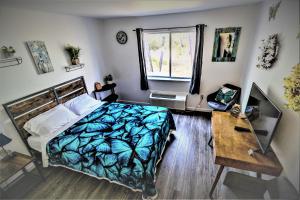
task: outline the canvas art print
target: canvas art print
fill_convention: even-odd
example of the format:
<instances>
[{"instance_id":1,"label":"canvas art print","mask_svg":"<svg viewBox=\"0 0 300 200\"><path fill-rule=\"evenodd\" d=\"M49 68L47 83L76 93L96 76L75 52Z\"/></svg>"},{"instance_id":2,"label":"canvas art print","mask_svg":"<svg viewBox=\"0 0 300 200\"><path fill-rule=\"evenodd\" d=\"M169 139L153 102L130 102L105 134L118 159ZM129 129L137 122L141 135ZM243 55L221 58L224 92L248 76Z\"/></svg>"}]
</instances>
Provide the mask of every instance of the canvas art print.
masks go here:
<instances>
[{"instance_id":1,"label":"canvas art print","mask_svg":"<svg viewBox=\"0 0 300 200\"><path fill-rule=\"evenodd\" d=\"M215 34L214 46L213 51L212 61L215 62L234 62L236 59L237 52L239 39L241 30L241 27L231 27L227 28L220 28L216 29Z\"/></svg>"},{"instance_id":2,"label":"canvas art print","mask_svg":"<svg viewBox=\"0 0 300 200\"><path fill-rule=\"evenodd\" d=\"M48 53L44 42L42 41L28 41L27 44L32 56L36 66L38 74L42 74L55 71L54 70Z\"/></svg>"}]
</instances>

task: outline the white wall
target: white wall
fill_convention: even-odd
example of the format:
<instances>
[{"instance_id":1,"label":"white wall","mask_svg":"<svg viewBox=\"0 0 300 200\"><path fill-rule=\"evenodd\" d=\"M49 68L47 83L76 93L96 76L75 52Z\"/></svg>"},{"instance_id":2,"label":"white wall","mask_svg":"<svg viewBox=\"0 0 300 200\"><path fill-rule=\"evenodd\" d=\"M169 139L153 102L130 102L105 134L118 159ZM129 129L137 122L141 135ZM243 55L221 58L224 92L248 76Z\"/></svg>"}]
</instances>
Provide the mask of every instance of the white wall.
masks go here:
<instances>
[{"instance_id":1,"label":"white wall","mask_svg":"<svg viewBox=\"0 0 300 200\"><path fill-rule=\"evenodd\" d=\"M206 11L145 17L125 18L112 19L104 20L104 33L106 50L105 51L105 57L108 68L116 78L118 92L122 99L137 101L148 101L149 91L140 91L140 79L136 35L132 30L138 27L146 28L150 28L194 25L202 23L209 25L205 29L205 35L201 89L200 93L206 96L219 88L223 84L229 82L240 86L240 80L242 72L248 60L254 38L254 32L257 23L258 5L254 5L217 9ZM235 62L211 62L212 57L214 38L214 32L216 28L229 27L234 27L241 26L242 28L237 54L237 58ZM159 90L188 92L189 82L169 82L149 81L151 90ZM128 40L127 44L123 45L118 44L115 38L116 33L120 30L124 30L128 35ZM196 95L188 97L188 107L195 107L199 102L200 97ZM206 100L202 102L201 108L207 108Z\"/></svg>"},{"instance_id":2,"label":"white wall","mask_svg":"<svg viewBox=\"0 0 300 200\"><path fill-rule=\"evenodd\" d=\"M247 64L248 68L245 72L245 81L243 86L244 90L244 96L247 97L250 91L252 82L256 82L261 89L273 100L275 104L279 106L283 112L283 115L275 136L272 143L272 146L276 154L279 158L284 168L284 173L299 191L299 175L300 141L300 114L284 108L285 100L284 95L283 78L290 74L292 67L298 63L299 63L299 41L296 37L299 31L299 0L283 0L276 16L276 20L269 22L268 19L269 7L277 2L268 0L262 5L255 39L256 40L250 62ZM257 58L260 52L259 46L261 45L261 40L274 33L278 33L280 40L280 47L278 60L271 69L265 70L256 68ZM247 98L243 98L243 104L245 105Z\"/></svg>"},{"instance_id":3,"label":"white wall","mask_svg":"<svg viewBox=\"0 0 300 200\"><path fill-rule=\"evenodd\" d=\"M102 70L104 65L101 48L104 47L100 38L102 34L102 21L93 19L48 13L28 10L7 8L0 7L0 46L10 45L16 48L16 56L21 56L24 62L20 65L7 68L0 68L0 104L2 104L15 99L46 88L82 75L85 77L86 82L89 92L92 92L93 84L96 80L102 80L103 75ZM45 42L50 58L54 68L54 72L40 75L37 74L31 55L27 50L25 42L32 40L41 40ZM5 123L5 134L14 140L6 148L21 152L26 152L26 149L1 105L0 114L0 121ZM64 45L68 43L80 46L83 50L79 60L86 65L84 69L71 72L66 72L64 67L70 64L68 55L64 51Z\"/></svg>"}]
</instances>

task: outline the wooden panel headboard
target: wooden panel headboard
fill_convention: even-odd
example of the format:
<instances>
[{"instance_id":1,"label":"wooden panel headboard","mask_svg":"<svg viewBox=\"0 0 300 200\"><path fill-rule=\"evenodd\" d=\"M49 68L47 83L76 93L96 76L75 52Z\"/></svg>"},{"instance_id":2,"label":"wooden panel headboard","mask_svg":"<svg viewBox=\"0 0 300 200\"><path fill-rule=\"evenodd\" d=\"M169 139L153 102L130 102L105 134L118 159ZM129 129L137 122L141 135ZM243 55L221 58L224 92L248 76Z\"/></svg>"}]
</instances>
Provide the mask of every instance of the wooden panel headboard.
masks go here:
<instances>
[{"instance_id":1,"label":"wooden panel headboard","mask_svg":"<svg viewBox=\"0 0 300 200\"><path fill-rule=\"evenodd\" d=\"M82 94L86 93L86 87L83 79L77 79L72 81L71 81L67 84L63 84L55 87L54 90L56 91L57 97L59 103L63 103L73 98Z\"/></svg>"},{"instance_id":2,"label":"wooden panel headboard","mask_svg":"<svg viewBox=\"0 0 300 200\"><path fill-rule=\"evenodd\" d=\"M43 90L26 96L12 101L2 105L3 106L16 129L30 152L31 147L28 145L27 138L31 135L23 129L24 124L29 120L34 117L54 107L59 104L71 99L82 94L87 93L85 82L83 76L70 80L62 83Z\"/></svg>"}]
</instances>

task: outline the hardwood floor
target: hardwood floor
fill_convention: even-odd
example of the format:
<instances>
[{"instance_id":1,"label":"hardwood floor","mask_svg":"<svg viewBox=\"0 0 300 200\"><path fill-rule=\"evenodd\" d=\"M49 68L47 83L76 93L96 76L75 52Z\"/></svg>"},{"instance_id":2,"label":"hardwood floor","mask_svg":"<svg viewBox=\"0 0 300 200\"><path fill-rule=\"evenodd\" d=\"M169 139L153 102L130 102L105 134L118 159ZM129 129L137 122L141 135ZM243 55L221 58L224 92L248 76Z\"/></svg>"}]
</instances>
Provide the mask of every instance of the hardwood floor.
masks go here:
<instances>
[{"instance_id":1,"label":"hardwood floor","mask_svg":"<svg viewBox=\"0 0 300 200\"><path fill-rule=\"evenodd\" d=\"M193 115L195 114L186 115L176 114L174 117L177 129L175 135L176 139L166 148L164 155L157 172L157 179L156 186L159 192L158 199L207 199L210 188L217 171L218 167L213 164L213 159L212 150L207 144L211 134L210 127L210 118L207 114ZM59 167L51 167L43 169L48 179L28 194L25 198L32 199L121 199L142 199L141 193L132 191L122 186L110 183L108 181L96 179L83 174ZM215 197L218 197L221 180L215 191Z\"/></svg>"}]
</instances>

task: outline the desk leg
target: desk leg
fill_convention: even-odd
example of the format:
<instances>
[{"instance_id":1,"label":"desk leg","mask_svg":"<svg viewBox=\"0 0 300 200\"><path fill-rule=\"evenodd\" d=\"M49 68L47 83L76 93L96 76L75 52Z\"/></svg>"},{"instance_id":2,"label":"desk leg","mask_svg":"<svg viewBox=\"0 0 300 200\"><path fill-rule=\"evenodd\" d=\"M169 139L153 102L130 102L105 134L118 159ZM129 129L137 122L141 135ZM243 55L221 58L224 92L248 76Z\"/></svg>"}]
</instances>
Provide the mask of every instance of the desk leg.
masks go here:
<instances>
[{"instance_id":1,"label":"desk leg","mask_svg":"<svg viewBox=\"0 0 300 200\"><path fill-rule=\"evenodd\" d=\"M212 196L216 186L218 182L223 171L224 167L222 164L221 166L220 166L214 181L209 194L209 196L212 200Z\"/></svg>"},{"instance_id":2,"label":"desk leg","mask_svg":"<svg viewBox=\"0 0 300 200\"><path fill-rule=\"evenodd\" d=\"M258 172L256 174L258 179L262 179L262 174Z\"/></svg>"},{"instance_id":3,"label":"desk leg","mask_svg":"<svg viewBox=\"0 0 300 200\"><path fill-rule=\"evenodd\" d=\"M42 180L42 181L46 181L46 180L45 176L44 176L42 171L41 171L40 167L36 161L34 161L34 164L38 172L38 173L40 176Z\"/></svg>"},{"instance_id":4,"label":"desk leg","mask_svg":"<svg viewBox=\"0 0 300 200\"><path fill-rule=\"evenodd\" d=\"M211 148L213 148L212 141L212 136L211 136L209 141L208 144Z\"/></svg>"}]
</instances>

